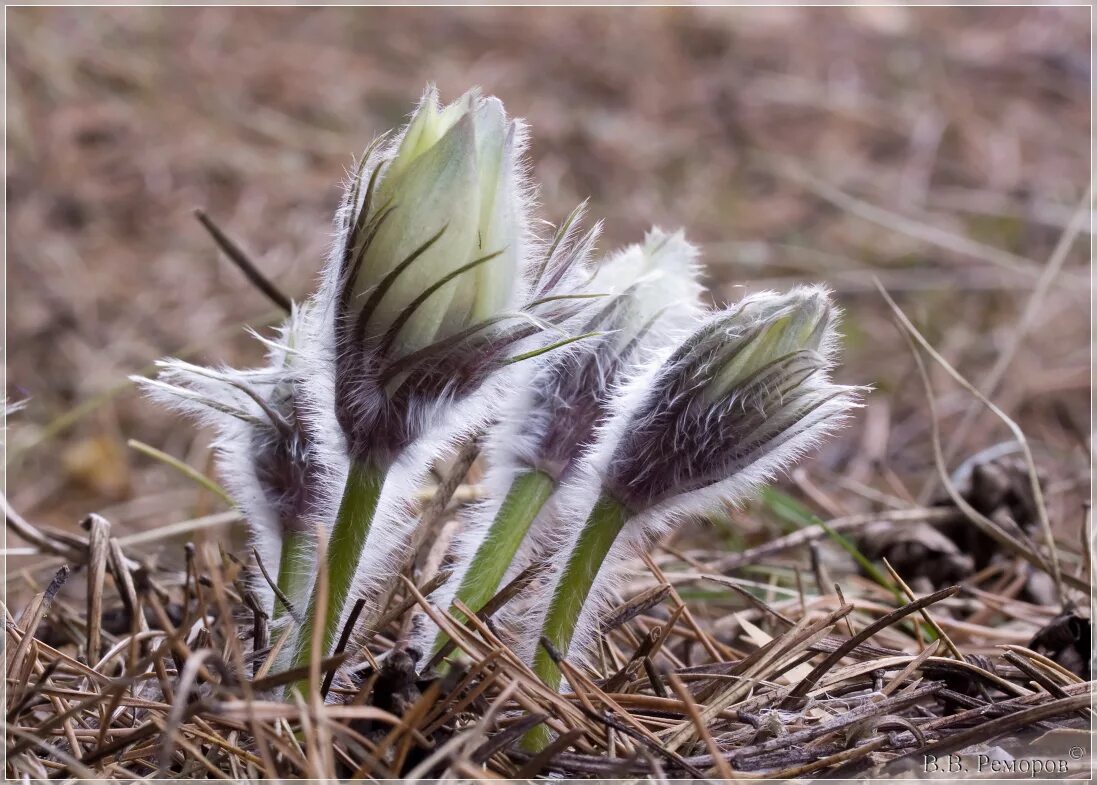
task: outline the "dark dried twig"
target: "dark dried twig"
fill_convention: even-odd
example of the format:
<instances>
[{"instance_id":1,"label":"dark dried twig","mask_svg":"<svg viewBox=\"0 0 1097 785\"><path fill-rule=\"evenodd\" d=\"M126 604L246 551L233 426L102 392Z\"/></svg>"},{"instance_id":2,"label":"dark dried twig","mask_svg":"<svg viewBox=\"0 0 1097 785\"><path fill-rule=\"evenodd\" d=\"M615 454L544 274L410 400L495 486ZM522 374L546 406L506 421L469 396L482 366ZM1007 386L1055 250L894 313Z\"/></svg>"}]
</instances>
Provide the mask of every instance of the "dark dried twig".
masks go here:
<instances>
[{"instance_id":1,"label":"dark dried twig","mask_svg":"<svg viewBox=\"0 0 1097 785\"><path fill-rule=\"evenodd\" d=\"M196 208L193 213L225 255L245 276L250 283L287 314L292 311L292 301L272 283L251 260L247 254L223 232L209 216L201 208Z\"/></svg>"}]
</instances>

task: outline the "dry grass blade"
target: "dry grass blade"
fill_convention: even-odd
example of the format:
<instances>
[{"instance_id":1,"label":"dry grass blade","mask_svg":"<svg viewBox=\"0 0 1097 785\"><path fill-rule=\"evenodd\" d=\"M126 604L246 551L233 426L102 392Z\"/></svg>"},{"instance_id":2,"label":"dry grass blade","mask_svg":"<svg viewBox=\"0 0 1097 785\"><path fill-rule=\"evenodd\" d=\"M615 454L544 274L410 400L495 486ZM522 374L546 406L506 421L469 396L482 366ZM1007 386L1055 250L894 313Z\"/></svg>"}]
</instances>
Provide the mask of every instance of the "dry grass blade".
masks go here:
<instances>
[{"instance_id":1,"label":"dry grass blade","mask_svg":"<svg viewBox=\"0 0 1097 785\"><path fill-rule=\"evenodd\" d=\"M943 640L954 657L959 660L965 659L957 646L934 620L926 609L922 608L918 611L922 617L932 628L939 638ZM891 577L911 602L917 601L914 593L886 558L882 560Z\"/></svg>"},{"instance_id":2,"label":"dry grass blade","mask_svg":"<svg viewBox=\"0 0 1097 785\"><path fill-rule=\"evenodd\" d=\"M96 661L101 653L101 624L103 605L103 589L109 555L109 545L110 523L99 515L91 514L84 524L89 533L87 571L87 658L90 663Z\"/></svg>"},{"instance_id":3,"label":"dry grass blade","mask_svg":"<svg viewBox=\"0 0 1097 785\"><path fill-rule=\"evenodd\" d=\"M475 614L476 618L482 621L488 620L499 610L540 576L546 568L546 563L538 562L527 567L504 586ZM426 665L427 669L433 668L454 650L456 645L451 637L430 659ZM429 592L420 592L425 595Z\"/></svg>"},{"instance_id":4,"label":"dry grass blade","mask_svg":"<svg viewBox=\"0 0 1097 785\"><path fill-rule=\"evenodd\" d=\"M878 285L878 289L892 310L905 335L912 344L912 351L929 400L935 457L942 480L951 499L974 523L999 542L1049 573L1055 581L1061 605L1069 601L1062 584L1067 583L1079 591L1092 592L1091 585L1062 572L1059 562L1058 551L1053 535L1034 460L1025 435L1018 425L965 379L929 344L882 287ZM914 347L914 342L928 353L954 380L971 393L1006 425L1021 446L1029 474L1029 487L1035 501L1039 523L1044 534L1049 554L1047 563L1039 554L1031 553L1003 532L991 521L976 511L962 498L948 478L941 447L933 391L920 354Z\"/></svg>"},{"instance_id":5,"label":"dry grass blade","mask_svg":"<svg viewBox=\"0 0 1097 785\"><path fill-rule=\"evenodd\" d=\"M292 311L292 301L274 285L251 260L248 255L231 240L202 209L194 209L194 215L210 235L229 260L240 269L250 283L287 314Z\"/></svg>"},{"instance_id":6,"label":"dry grass blade","mask_svg":"<svg viewBox=\"0 0 1097 785\"><path fill-rule=\"evenodd\" d=\"M851 196L813 175L793 160L785 158L772 158L775 171L795 181L823 199L856 216L961 255L987 262L1011 271L1034 277L1039 276L1039 268L1032 260L970 239L883 209Z\"/></svg>"},{"instance_id":7,"label":"dry grass blade","mask_svg":"<svg viewBox=\"0 0 1097 785\"><path fill-rule=\"evenodd\" d=\"M670 593L672 588L669 584L660 584L641 593L607 614L601 625L602 629L607 632L616 628L662 603Z\"/></svg>"},{"instance_id":8,"label":"dry grass blade","mask_svg":"<svg viewBox=\"0 0 1097 785\"><path fill-rule=\"evenodd\" d=\"M1030 295L1020 316L1010 333L1006 347L999 352L994 364L976 387L989 398L995 394L1021 343L1033 325L1035 319L1046 300L1053 283L1065 264L1070 250L1087 223L1092 222L1092 188L1082 198L1046 264L1042 269L1036 286ZM965 443L969 430L981 409L976 402L964 413L963 417L951 433L944 454L946 462L954 458L959 447Z\"/></svg>"},{"instance_id":9,"label":"dry grass blade","mask_svg":"<svg viewBox=\"0 0 1097 785\"><path fill-rule=\"evenodd\" d=\"M13 649L10 643L5 647L8 653L7 666L8 679L13 680L14 688L9 694L13 700L18 700L27 681L34 660L29 657L36 643L35 636L41 623L58 593L70 574L70 568L65 564L54 576L46 590L33 598L29 606L14 626L14 630L20 635L17 645Z\"/></svg>"},{"instance_id":10,"label":"dry grass blade","mask_svg":"<svg viewBox=\"0 0 1097 785\"><path fill-rule=\"evenodd\" d=\"M688 689L676 675L670 674L668 679L674 691L682 701L690 720L694 723L698 734L708 749L715 765L714 769L721 779L728 781L734 780L734 774L723 753L717 745L693 698Z\"/></svg>"},{"instance_id":11,"label":"dry grass blade","mask_svg":"<svg viewBox=\"0 0 1097 785\"><path fill-rule=\"evenodd\" d=\"M912 602L898 609L863 629L844 643L826 658L798 685L788 695L789 700L804 696L833 665L839 661L859 644L908 615L941 600L954 595L959 591L959 587L950 587Z\"/></svg>"},{"instance_id":12,"label":"dry grass blade","mask_svg":"<svg viewBox=\"0 0 1097 785\"><path fill-rule=\"evenodd\" d=\"M60 536L55 536L29 523L10 506L6 496L0 495L0 499L3 503L6 520L6 525L16 532L21 538L35 546L45 553L52 553L73 562L81 562L84 556L86 545L73 543Z\"/></svg>"},{"instance_id":13,"label":"dry grass blade","mask_svg":"<svg viewBox=\"0 0 1097 785\"><path fill-rule=\"evenodd\" d=\"M886 685L880 691L883 696L888 697L905 682L908 677L924 665L927 659L933 656L940 646L940 639L932 642L920 653L909 662L898 675L897 675Z\"/></svg>"}]
</instances>

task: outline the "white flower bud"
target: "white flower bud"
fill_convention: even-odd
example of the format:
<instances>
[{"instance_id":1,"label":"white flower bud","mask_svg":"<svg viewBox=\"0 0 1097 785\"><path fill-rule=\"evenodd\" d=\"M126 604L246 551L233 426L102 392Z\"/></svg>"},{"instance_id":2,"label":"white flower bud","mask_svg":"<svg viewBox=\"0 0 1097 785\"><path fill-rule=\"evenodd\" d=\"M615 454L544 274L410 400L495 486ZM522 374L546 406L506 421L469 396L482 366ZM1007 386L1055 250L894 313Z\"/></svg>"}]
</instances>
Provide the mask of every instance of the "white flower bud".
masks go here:
<instances>
[{"instance_id":1,"label":"white flower bud","mask_svg":"<svg viewBox=\"0 0 1097 785\"><path fill-rule=\"evenodd\" d=\"M403 132L389 145L374 144L349 187L339 219L340 233L318 300L332 317L334 340L332 350L335 409L353 459L387 465L421 435L442 423L453 404L468 399L506 365L510 348L533 349L544 343L532 338L549 326L560 324L576 307L557 303L565 277L547 281L531 280L527 195L521 158L526 137L520 121L508 119L500 102L471 91L450 106L440 107L434 89L429 89ZM549 268L562 275L570 269L566 259L561 264Z\"/></svg>"},{"instance_id":2,"label":"white flower bud","mask_svg":"<svg viewBox=\"0 0 1097 785\"><path fill-rule=\"evenodd\" d=\"M416 111L390 163L381 170L380 181L371 197L366 222L391 209L366 247L352 284L353 302L364 302L391 272L426 243L430 244L390 285L366 319L366 337L381 337L424 292L465 266L491 254L496 256L445 283L414 309L393 338L390 355L401 358L500 313L510 305L521 252L522 232L515 155L516 122L507 120L500 101L470 92L452 105L439 109L434 91L429 91Z\"/></svg>"},{"instance_id":3,"label":"white flower bud","mask_svg":"<svg viewBox=\"0 0 1097 785\"><path fill-rule=\"evenodd\" d=\"M712 316L667 359L621 399L615 421L608 426L603 449L612 449L602 473L608 492L636 514L657 505L693 506L693 500L736 502L844 421L860 390L832 384L827 376L836 344L835 313L823 288L802 286L784 295L763 292Z\"/></svg>"}]
</instances>

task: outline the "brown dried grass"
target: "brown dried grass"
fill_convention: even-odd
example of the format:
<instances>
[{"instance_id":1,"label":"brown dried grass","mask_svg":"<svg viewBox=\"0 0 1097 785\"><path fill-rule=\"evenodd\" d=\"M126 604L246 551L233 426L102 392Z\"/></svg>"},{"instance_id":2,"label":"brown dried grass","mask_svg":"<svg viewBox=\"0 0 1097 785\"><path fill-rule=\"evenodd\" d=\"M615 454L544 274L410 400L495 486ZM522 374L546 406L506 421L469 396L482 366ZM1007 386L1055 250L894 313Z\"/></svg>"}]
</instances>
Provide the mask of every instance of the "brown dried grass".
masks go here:
<instances>
[{"instance_id":1,"label":"brown dried grass","mask_svg":"<svg viewBox=\"0 0 1097 785\"><path fill-rule=\"evenodd\" d=\"M271 641L265 615L250 595L240 560L209 545L186 548L184 571L157 570L127 555L103 518L91 517L87 539L42 537L39 547L70 560L7 626L7 772L10 777L465 777L784 777L894 772L920 755L984 746L1007 735L1087 726L1094 685L1030 646L1038 629L1062 623L1057 610L1015 600L1022 561L1007 559L981 577L899 604L892 589L858 574L842 574L838 584L783 589L776 576L805 542L826 533L820 526L737 555L730 570L724 552L682 552L668 545L640 563L623 602L607 619L599 668L560 662L573 691L560 695L546 688L500 639L489 617L530 579L522 574L466 625L430 604L429 595L447 576L409 568L359 649L319 663L322 673L355 662L332 686L327 703L279 700L277 688L305 676L305 668L272 674L271 665L283 641ZM455 647L446 676L415 676L416 655L400 645L413 614L426 613L447 631ZM89 609L107 608L102 616L55 602L62 584L86 575ZM557 732L557 742L532 757L516 747L523 733L541 721ZM963 514L953 507L903 510L900 519L942 523ZM454 483L444 483L426 508L428 525L439 526ZM682 591L707 584L735 589L700 601L683 601ZM768 587L737 576L750 567L772 571ZM105 655L88 658L89 645L99 638ZM894 570L894 585L910 591ZM976 620L993 608L991 623ZM849 532L850 520L833 522Z\"/></svg>"}]
</instances>

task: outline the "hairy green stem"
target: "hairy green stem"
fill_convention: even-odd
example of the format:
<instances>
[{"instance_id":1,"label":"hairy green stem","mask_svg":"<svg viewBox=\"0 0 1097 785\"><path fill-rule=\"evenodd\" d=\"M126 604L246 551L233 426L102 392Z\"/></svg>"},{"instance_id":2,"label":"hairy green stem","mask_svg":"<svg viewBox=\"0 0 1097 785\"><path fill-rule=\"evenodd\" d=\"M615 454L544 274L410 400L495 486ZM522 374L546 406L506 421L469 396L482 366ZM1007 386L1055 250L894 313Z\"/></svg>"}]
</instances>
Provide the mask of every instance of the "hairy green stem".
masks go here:
<instances>
[{"instance_id":1,"label":"hairy green stem","mask_svg":"<svg viewBox=\"0 0 1097 785\"><path fill-rule=\"evenodd\" d=\"M308 557L311 549L310 536L307 531L286 531L283 538L277 581L278 588L295 606L301 597L305 582L310 574ZM287 614L287 609L279 599L275 598L272 619L277 621Z\"/></svg>"},{"instance_id":2,"label":"hairy green stem","mask_svg":"<svg viewBox=\"0 0 1097 785\"><path fill-rule=\"evenodd\" d=\"M630 516L626 508L607 494L602 493L587 520L556 586L541 633L561 655L565 655L569 649L579 616L592 588L594 581L612 546ZM544 647L539 644L534 658L533 669L536 675L552 688L558 689L562 678L561 672ZM523 739L522 746L527 751L538 752L550 742L549 729L543 724L531 730Z\"/></svg>"},{"instance_id":3,"label":"hairy green stem","mask_svg":"<svg viewBox=\"0 0 1097 785\"><path fill-rule=\"evenodd\" d=\"M325 569L327 573L326 611L323 620L316 619L318 580L314 587L308 610L297 641L294 665L301 666L310 662L313 631L317 622L323 625L321 657L329 657L337 634L339 621L370 530L385 477L385 471L371 464L353 463L348 474L335 525L328 543Z\"/></svg>"},{"instance_id":4,"label":"hairy green stem","mask_svg":"<svg viewBox=\"0 0 1097 785\"><path fill-rule=\"evenodd\" d=\"M473 611L479 611L494 595L533 521L555 489L555 481L543 471L534 470L519 475L512 484L485 538L479 547L454 597ZM447 636L440 631L435 640L432 651L437 652L446 644ZM463 621L463 615L455 609L450 611Z\"/></svg>"}]
</instances>

